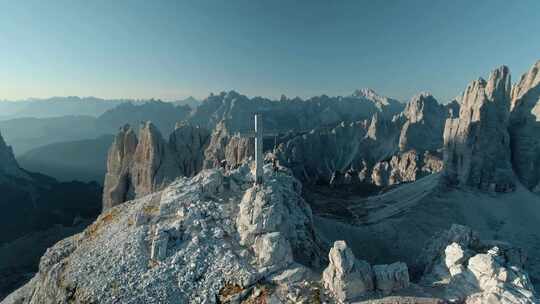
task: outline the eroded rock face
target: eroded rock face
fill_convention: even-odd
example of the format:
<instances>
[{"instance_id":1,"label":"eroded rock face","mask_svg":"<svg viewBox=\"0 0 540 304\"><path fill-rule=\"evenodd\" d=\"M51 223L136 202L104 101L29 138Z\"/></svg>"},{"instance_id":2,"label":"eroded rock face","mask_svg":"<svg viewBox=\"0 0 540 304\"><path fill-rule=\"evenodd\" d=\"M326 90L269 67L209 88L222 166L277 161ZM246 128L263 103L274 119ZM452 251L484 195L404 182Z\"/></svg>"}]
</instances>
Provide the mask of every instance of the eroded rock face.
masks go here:
<instances>
[{"instance_id":1,"label":"eroded rock face","mask_svg":"<svg viewBox=\"0 0 540 304\"><path fill-rule=\"evenodd\" d=\"M435 238L426 249L423 256L428 263L423 279L424 284L438 284L445 287L446 298L469 303L537 303L538 299L528 276L524 269L525 257L522 251L508 243L480 240L475 232L466 226L453 225L451 229Z\"/></svg>"},{"instance_id":2,"label":"eroded rock face","mask_svg":"<svg viewBox=\"0 0 540 304\"><path fill-rule=\"evenodd\" d=\"M491 191L501 192L512 191L515 187L511 162L510 139L507 129L509 116L511 87L509 69L503 66L493 71L490 76L488 81L481 79L472 82L463 94L459 118L446 120L444 135L444 160L445 164L444 175L448 183L456 185L464 185Z\"/></svg>"},{"instance_id":3,"label":"eroded rock face","mask_svg":"<svg viewBox=\"0 0 540 304\"><path fill-rule=\"evenodd\" d=\"M349 303L351 300L366 299L376 294L388 295L401 289L409 287L409 277L407 265L401 262L397 262L389 265L376 265L372 267L368 262L356 259L353 253L344 241L336 241L330 250L329 255L329 266L323 271L322 280L324 287L330 291L339 302Z\"/></svg>"},{"instance_id":4,"label":"eroded rock face","mask_svg":"<svg viewBox=\"0 0 540 304\"><path fill-rule=\"evenodd\" d=\"M185 123L177 123L174 131L170 136L169 143L174 153L176 160L179 165L183 175L190 177L195 175L203 168L204 158L203 152L209 144L210 136L209 131L203 128Z\"/></svg>"},{"instance_id":5,"label":"eroded rock face","mask_svg":"<svg viewBox=\"0 0 540 304\"><path fill-rule=\"evenodd\" d=\"M443 105L439 104L433 96L427 93L421 93L413 98L407 105L402 115L407 119L401 129L399 140L399 147L400 151L407 151L411 149L415 149L419 151L434 151L442 147L443 142L442 137L444 129L444 122L449 114Z\"/></svg>"},{"instance_id":6,"label":"eroded rock face","mask_svg":"<svg viewBox=\"0 0 540 304\"><path fill-rule=\"evenodd\" d=\"M372 172L371 179L374 184L380 186L386 186L415 181L420 178L441 171L443 167L442 157L441 157L440 153L427 151L420 155L419 156L416 150L411 150L406 152L396 154L388 161L383 161L374 165Z\"/></svg>"},{"instance_id":7,"label":"eroded rock face","mask_svg":"<svg viewBox=\"0 0 540 304\"><path fill-rule=\"evenodd\" d=\"M239 205L239 213L236 222L241 244L245 246L261 247L256 245L260 238L273 233L277 233L281 236L289 240L296 261L300 261L305 264L318 264L322 261L317 248L317 244L312 242L313 236L312 218L310 206L301 198L301 184L296 181L286 188L282 187L277 194L275 190L275 181L267 180L263 185L255 186L246 191ZM273 235L272 238L278 242L279 236ZM287 257L282 260L287 262ZM283 252L289 251L283 248Z\"/></svg>"},{"instance_id":8,"label":"eroded rock face","mask_svg":"<svg viewBox=\"0 0 540 304\"><path fill-rule=\"evenodd\" d=\"M282 165L291 168L296 176L307 183L323 180L329 181L333 173L337 171L345 172L349 167L361 166L362 146L363 139L367 131L365 122L358 122L349 124L343 123L336 127L331 129L318 129L304 135L295 137L285 143L279 145L274 153Z\"/></svg>"},{"instance_id":9,"label":"eroded rock face","mask_svg":"<svg viewBox=\"0 0 540 304\"><path fill-rule=\"evenodd\" d=\"M397 262L389 265L377 265L373 266L373 270L375 282L376 289L380 291L385 295L391 294L393 292L409 287L409 279L408 268L406 264L401 262Z\"/></svg>"},{"instance_id":10,"label":"eroded rock face","mask_svg":"<svg viewBox=\"0 0 540 304\"><path fill-rule=\"evenodd\" d=\"M209 136L207 130L184 124L178 124L175 130L171 135L169 142L165 141L156 127L152 123L148 122L141 126L138 139L133 129L127 125L122 128L116 137L109 151L103 196L103 209L105 210L131 199L137 198L161 189L176 178L180 176L191 176L200 171L203 164L203 152L208 144Z\"/></svg>"},{"instance_id":11,"label":"eroded rock face","mask_svg":"<svg viewBox=\"0 0 540 304\"><path fill-rule=\"evenodd\" d=\"M135 197L140 197L153 192L162 188L172 181L176 177L181 175L180 169L175 160L174 152L162 136L158 129L152 123L146 122L140 130L138 143L133 156L133 162L130 169L131 183L135 193Z\"/></svg>"},{"instance_id":12,"label":"eroded rock face","mask_svg":"<svg viewBox=\"0 0 540 304\"><path fill-rule=\"evenodd\" d=\"M239 166L244 162L254 155L254 139L250 137L244 137L237 134L231 134L227 126L228 121L220 121L212 133L208 147L204 152L205 159L204 162L204 168L213 168L222 166L226 166L228 168L235 168Z\"/></svg>"},{"instance_id":13,"label":"eroded rock face","mask_svg":"<svg viewBox=\"0 0 540 304\"><path fill-rule=\"evenodd\" d=\"M373 279L373 272L369 263L361 260L357 260L351 250L344 241L336 241L330 251L329 256L330 263L323 273L323 281L324 287L331 291L335 296L338 301L345 302L358 298L368 292L373 290L374 286Z\"/></svg>"},{"instance_id":14,"label":"eroded rock face","mask_svg":"<svg viewBox=\"0 0 540 304\"><path fill-rule=\"evenodd\" d=\"M371 183L380 186L387 186L404 182L414 181L428 174L439 172L442 168L441 155L436 151L442 147L442 138L445 119L450 116L448 107L440 105L430 94L424 93L414 97L402 113L389 118L377 112L370 120L353 123L343 123L333 128L318 128L311 132L294 137L279 146L274 153L281 163L291 168L297 177L307 183L323 181L336 185L340 184Z\"/></svg>"},{"instance_id":15,"label":"eroded rock face","mask_svg":"<svg viewBox=\"0 0 540 304\"><path fill-rule=\"evenodd\" d=\"M527 73L523 75L512 91L512 106L513 110L511 114L510 125L509 129L511 138L512 162L516 173L522 183L531 190L536 192L540 192L540 135L540 99L540 61L538 61Z\"/></svg>"}]
</instances>

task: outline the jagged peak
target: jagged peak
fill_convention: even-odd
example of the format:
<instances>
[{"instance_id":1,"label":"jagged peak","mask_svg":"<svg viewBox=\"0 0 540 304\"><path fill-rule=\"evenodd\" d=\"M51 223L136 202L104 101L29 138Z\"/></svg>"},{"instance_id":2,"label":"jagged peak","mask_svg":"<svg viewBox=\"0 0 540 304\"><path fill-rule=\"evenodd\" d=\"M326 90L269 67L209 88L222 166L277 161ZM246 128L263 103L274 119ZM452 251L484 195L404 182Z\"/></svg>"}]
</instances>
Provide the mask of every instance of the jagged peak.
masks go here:
<instances>
[{"instance_id":1,"label":"jagged peak","mask_svg":"<svg viewBox=\"0 0 540 304\"><path fill-rule=\"evenodd\" d=\"M123 126L119 128L119 132L127 133L128 131L132 130L131 125L128 123L124 124Z\"/></svg>"},{"instance_id":2,"label":"jagged peak","mask_svg":"<svg viewBox=\"0 0 540 304\"><path fill-rule=\"evenodd\" d=\"M411 101L420 100L428 99L429 98L433 98L434 100L434 97L431 92L425 91L423 91L417 94L412 97Z\"/></svg>"},{"instance_id":3,"label":"jagged peak","mask_svg":"<svg viewBox=\"0 0 540 304\"><path fill-rule=\"evenodd\" d=\"M142 138L147 136L151 139L157 139L162 140L163 138L161 133L157 127L150 121L143 121L145 122L141 122L141 128L140 126L139 136Z\"/></svg>"},{"instance_id":4,"label":"jagged peak","mask_svg":"<svg viewBox=\"0 0 540 304\"><path fill-rule=\"evenodd\" d=\"M501 98L505 98L509 100L510 96L511 88L511 80L510 71L507 66L504 65L499 67L492 71L488 80L486 88L486 95L492 100L498 97Z\"/></svg>"},{"instance_id":5,"label":"jagged peak","mask_svg":"<svg viewBox=\"0 0 540 304\"><path fill-rule=\"evenodd\" d=\"M533 64L529 70L521 76L519 81L512 89L512 98L514 104L518 98L522 97L531 89L539 85L540 85L540 59L534 64Z\"/></svg>"},{"instance_id":6,"label":"jagged peak","mask_svg":"<svg viewBox=\"0 0 540 304\"><path fill-rule=\"evenodd\" d=\"M381 95L377 93L374 89L368 88L361 88L363 89L358 89L353 92L352 96L355 97L361 97L378 102L379 102L386 105L389 102L387 97Z\"/></svg>"},{"instance_id":7,"label":"jagged peak","mask_svg":"<svg viewBox=\"0 0 540 304\"><path fill-rule=\"evenodd\" d=\"M412 97L410 101L406 106L403 112L403 115L413 122L419 121L425 117L424 115L428 112L427 117L433 116L440 117L434 113L442 113L443 107L435 98L431 93L427 92L422 92Z\"/></svg>"}]
</instances>

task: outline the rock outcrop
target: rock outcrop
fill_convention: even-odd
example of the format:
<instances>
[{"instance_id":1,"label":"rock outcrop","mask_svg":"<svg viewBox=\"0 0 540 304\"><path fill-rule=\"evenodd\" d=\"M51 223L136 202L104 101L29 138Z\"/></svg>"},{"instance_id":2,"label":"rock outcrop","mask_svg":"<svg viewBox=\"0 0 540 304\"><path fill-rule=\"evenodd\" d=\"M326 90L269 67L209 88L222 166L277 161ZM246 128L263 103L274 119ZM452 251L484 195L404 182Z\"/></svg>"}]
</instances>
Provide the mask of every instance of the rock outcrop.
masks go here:
<instances>
[{"instance_id":1,"label":"rock outcrop","mask_svg":"<svg viewBox=\"0 0 540 304\"><path fill-rule=\"evenodd\" d=\"M246 191L239 205L239 211L236 223L241 245L250 246L262 242L261 237L274 233L271 238L276 240L281 236L289 240L295 260L307 264L321 264L321 258L318 252L312 250L317 247L313 240L313 231L311 210L300 196L302 189L301 184L296 180L292 181L290 187L280 189L279 195L275 194L276 180L267 180L262 186L252 187ZM282 261L290 260L284 254Z\"/></svg>"},{"instance_id":2,"label":"rock outcrop","mask_svg":"<svg viewBox=\"0 0 540 304\"><path fill-rule=\"evenodd\" d=\"M351 301L372 296L377 292L387 295L409 286L409 277L407 265L403 263L399 262L388 265L376 265L372 267L368 262L356 259L351 250L344 241L336 241L331 249L329 253L329 266L323 271L322 280L324 287L330 291L338 301L347 303Z\"/></svg>"},{"instance_id":3,"label":"rock outcrop","mask_svg":"<svg viewBox=\"0 0 540 304\"><path fill-rule=\"evenodd\" d=\"M221 121L215 128L212 133L209 144L204 152L204 167L205 169L220 167L224 166L228 168L235 168L254 156L254 140L252 137L242 136L238 133L232 134L227 126L229 121Z\"/></svg>"},{"instance_id":4,"label":"rock outcrop","mask_svg":"<svg viewBox=\"0 0 540 304\"><path fill-rule=\"evenodd\" d=\"M527 273L523 269L526 258L522 250L507 243L496 241L486 241L480 240L477 234L468 227L457 225L453 225L450 230L433 239L422 256L429 261L423 279L424 284L436 284L445 288L445 298L458 302L472 303L537 303L538 299Z\"/></svg>"},{"instance_id":5,"label":"rock outcrop","mask_svg":"<svg viewBox=\"0 0 540 304\"><path fill-rule=\"evenodd\" d=\"M409 287L410 282L409 277L408 268L406 264L402 262L397 262L387 265L373 265L374 280L376 289L384 295L388 295L405 288Z\"/></svg>"},{"instance_id":6,"label":"rock outcrop","mask_svg":"<svg viewBox=\"0 0 540 304\"><path fill-rule=\"evenodd\" d=\"M374 285L373 280L373 272L371 266L366 262L361 260L357 260L351 250L344 241L336 241L330 251L329 256L330 263L323 273L323 279L324 287L331 291L335 295L336 299L342 302L347 302L358 298L368 292L373 290Z\"/></svg>"},{"instance_id":7,"label":"rock outcrop","mask_svg":"<svg viewBox=\"0 0 540 304\"><path fill-rule=\"evenodd\" d=\"M487 81L480 79L472 82L463 94L459 118L448 119L445 126L444 137L444 160L445 164L444 175L448 183L454 185L463 185L498 192L505 192L515 190L515 182L511 164L510 137L507 129L509 117L511 85L508 67L503 66L493 71Z\"/></svg>"},{"instance_id":8,"label":"rock outcrop","mask_svg":"<svg viewBox=\"0 0 540 304\"><path fill-rule=\"evenodd\" d=\"M396 154L388 161L384 161L376 163L372 170L371 177L372 183L378 186L385 186L399 184L407 182L411 182L428 175L442 171L443 165L441 154L437 152L424 151L424 154L418 155L417 150L410 150L406 152Z\"/></svg>"},{"instance_id":9,"label":"rock outcrop","mask_svg":"<svg viewBox=\"0 0 540 304\"><path fill-rule=\"evenodd\" d=\"M513 87L512 94L512 110L509 129L511 138L512 161L515 172L523 184L529 189L535 192L540 192L540 135L540 99L540 61L538 61L527 73L523 75L518 83Z\"/></svg>"},{"instance_id":10,"label":"rock outcrop","mask_svg":"<svg viewBox=\"0 0 540 304\"><path fill-rule=\"evenodd\" d=\"M127 125L122 128L116 137L109 151L103 195L103 210L108 209L125 201L140 197L161 189L176 178L180 176L191 176L200 171L203 163L203 152L206 148L209 136L206 130L185 124L178 124L175 130L171 135L169 142L165 141L157 128L152 123L148 122L141 126L138 139L133 129Z\"/></svg>"},{"instance_id":11,"label":"rock outcrop","mask_svg":"<svg viewBox=\"0 0 540 304\"><path fill-rule=\"evenodd\" d=\"M289 290L295 286L306 289L301 281L307 279L308 269L300 264L297 256L318 256L320 249L311 223L311 211L300 195L298 181L285 171L274 173L269 165L264 168L264 184L255 186L249 166L245 165L224 175L220 170L204 170L192 178L181 177L160 191L107 210L82 233L63 240L47 251L41 260L39 271L23 288L6 299L3 303L55 303L80 302L93 303L215 303L219 299L232 299L257 298L263 302L271 300L285 304L287 297L296 294ZM250 212L238 212L239 209L257 211L260 216L251 219ZM280 219L281 225L266 225L265 220L268 216L274 224ZM263 287L274 282L271 288Z\"/></svg>"}]
</instances>

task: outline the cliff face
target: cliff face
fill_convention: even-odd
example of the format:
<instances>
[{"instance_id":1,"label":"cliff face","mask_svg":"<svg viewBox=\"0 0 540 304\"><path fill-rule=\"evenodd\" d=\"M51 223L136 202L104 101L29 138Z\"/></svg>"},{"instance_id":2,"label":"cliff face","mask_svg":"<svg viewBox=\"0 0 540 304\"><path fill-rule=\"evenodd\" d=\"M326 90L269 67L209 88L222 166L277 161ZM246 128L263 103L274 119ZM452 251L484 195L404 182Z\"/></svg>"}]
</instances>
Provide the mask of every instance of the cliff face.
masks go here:
<instances>
[{"instance_id":1,"label":"cliff face","mask_svg":"<svg viewBox=\"0 0 540 304\"><path fill-rule=\"evenodd\" d=\"M421 151L433 151L442 147L442 136L444 128L444 122L448 115L448 111L443 105L439 104L435 98L429 94L423 93L414 97L407 105L402 115L405 121L401 129L399 140L399 147L400 151L406 151L411 149L415 149Z\"/></svg>"},{"instance_id":2,"label":"cliff face","mask_svg":"<svg viewBox=\"0 0 540 304\"><path fill-rule=\"evenodd\" d=\"M181 171L184 176L193 176L199 172L202 169L204 160L201 152L208 146L210 135L209 131L203 128L185 123L178 123L175 128L175 131L171 134L169 142Z\"/></svg>"},{"instance_id":3,"label":"cliff face","mask_svg":"<svg viewBox=\"0 0 540 304\"><path fill-rule=\"evenodd\" d=\"M515 187L511 162L510 137L507 129L509 117L511 85L508 67L500 67L492 72L487 82L481 79L472 82L463 94L459 118L448 119L445 126L444 137L444 158L445 164L444 175L448 184L465 185L486 190L501 192L512 191Z\"/></svg>"},{"instance_id":4,"label":"cliff face","mask_svg":"<svg viewBox=\"0 0 540 304\"><path fill-rule=\"evenodd\" d=\"M6 144L0 133L0 181L7 178L12 177L26 179L30 179L30 176L20 168L14 156L12 148Z\"/></svg>"},{"instance_id":5,"label":"cliff face","mask_svg":"<svg viewBox=\"0 0 540 304\"><path fill-rule=\"evenodd\" d=\"M523 184L532 191L540 192L540 90L540 60L527 72L523 75L512 91L512 112L510 118L510 125L509 129L511 138L512 162L516 173Z\"/></svg>"},{"instance_id":6,"label":"cliff face","mask_svg":"<svg viewBox=\"0 0 540 304\"><path fill-rule=\"evenodd\" d=\"M224 165L228 168L236 168L249 158L254 156L254 139L249 137L241 136L237 134L232 134L228 127L229 121L221 121L215 128L211 135L209 144L204 153L204 168L214 168Z\"/></svg>"},{"instance_id":7,"label":"cliff face","mask_svg":"<svg viewBox=\"0 0 540 304\"><path fill-rule=\"evenodd\" d=\"M439 104L432 95L424 93L416 96L409 102L403 112L390 118L377 113L369 120L353 123L343 123L334 128L319 128L301 136L297 136L280 145L274 153L281 163L291 168L297 177L305 182L312 183L320 180L333 183L344 183L367 182L382 186L414 181L422 176L441 171L442 161L438 150L442 148L442 138L445 119L450 116L450 108Z\"/></svg>"},{"instance_id":8,"label":"cliff face","mask_svg":"<svg viewBox=\"0 0 540 304\"><path fill-rule=\"evenodd\" d=\"M108 209L125 201L151 193L161 189L176 178L180 176L191 176L200 171L203 163L203 152L208 143L209 136L206 130L185 124L179 124L171 135L169 142L165 141L160 133L152 123L146 123L140 128L139 139L131 127L127 126L123 127L118 134L109 152L103 196L103 210Z\"/></svg>"}]
</instances>

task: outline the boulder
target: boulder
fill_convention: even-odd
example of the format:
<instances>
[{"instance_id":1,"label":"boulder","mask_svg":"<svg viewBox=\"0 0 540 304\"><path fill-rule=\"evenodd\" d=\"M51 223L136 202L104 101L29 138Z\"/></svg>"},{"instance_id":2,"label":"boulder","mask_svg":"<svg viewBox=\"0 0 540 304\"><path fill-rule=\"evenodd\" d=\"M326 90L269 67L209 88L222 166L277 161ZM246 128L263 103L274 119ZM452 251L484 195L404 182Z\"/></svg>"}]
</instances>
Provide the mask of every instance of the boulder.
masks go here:
<instances>
[{"instance_id":1,"label":"boulder","mask_svg":"<svg viewBox=\"0 0 540 304\"><path fill-rule=\"evenodd\" d=\"M286 267L294 261L290 244L285 237L278 232L271 232L256 237L253 246L253 250L257 258L257 261L260 267L267 269L272 272Z\"/></svg>"},{"instance_id":2,"label":"boulder","mask_svg":"<svg viewBox=\"0 0 540 304\"><path fill-rule=\"evenodd\" d=\"M331 249L329 253L329 258L330 262L327 268L324 270L322 279L324 287L333 293L336 299L342 302L346 302L359 297L368 292L373 290L374 286L373 279L373 272L370 265L366 261L357 260L351 250L344 241L336 241Z\"/></svg>"}]
</instances>

